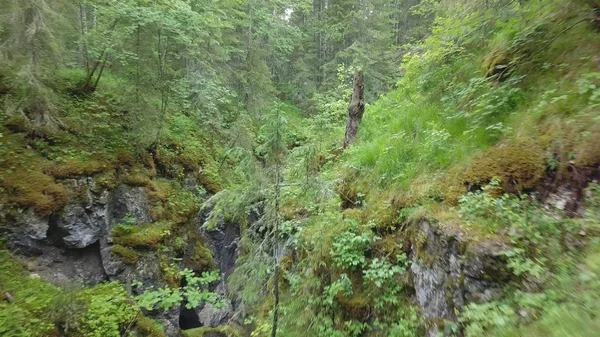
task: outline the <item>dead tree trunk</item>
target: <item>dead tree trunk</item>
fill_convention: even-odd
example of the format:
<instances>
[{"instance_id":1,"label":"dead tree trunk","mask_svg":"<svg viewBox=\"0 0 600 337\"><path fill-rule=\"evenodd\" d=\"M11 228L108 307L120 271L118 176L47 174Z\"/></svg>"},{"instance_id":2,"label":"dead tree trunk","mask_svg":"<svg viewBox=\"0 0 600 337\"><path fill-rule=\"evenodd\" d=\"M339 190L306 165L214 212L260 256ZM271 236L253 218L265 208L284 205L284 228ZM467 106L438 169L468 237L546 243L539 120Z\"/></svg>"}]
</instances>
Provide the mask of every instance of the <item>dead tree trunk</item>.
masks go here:
<instances>
[{"instance_id":1,"label":"dead tree trunk","mask_svg":"<svg viewBox=\"0 0 600 337\"><path fill-rule=\"evenodd\" d=\"M359 70L355 73L353 91L351 101L348 107L348 116L343 149L347 148L354 139L358 130L359 125L363 115L365 107L364 98L364 78L362 70Z\"/></svg>"}]
</instances>

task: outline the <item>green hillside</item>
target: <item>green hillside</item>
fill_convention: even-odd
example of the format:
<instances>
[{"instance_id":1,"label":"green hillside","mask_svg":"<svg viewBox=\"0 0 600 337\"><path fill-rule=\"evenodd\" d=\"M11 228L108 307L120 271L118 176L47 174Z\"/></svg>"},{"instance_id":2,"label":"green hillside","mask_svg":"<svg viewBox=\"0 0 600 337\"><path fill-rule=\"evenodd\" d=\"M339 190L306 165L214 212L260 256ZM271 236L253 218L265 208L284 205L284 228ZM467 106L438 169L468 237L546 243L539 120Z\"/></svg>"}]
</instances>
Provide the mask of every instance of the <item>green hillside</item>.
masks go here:
<instances>
[{"instance_id":1,"label":"green hillside","mask_svg":"<svg viewBox=\"0 0 600 337\"><path fill-rule=\"evenodd\" d=\"M411 0L389 1L320 0L304 1L254 0L126 0L8 0L0 8L0 336L406 336L594 336L600 325L600 184L600 4L595 0ZM342 148L355 74L364 73L364 114L350 147Z\"/></svg>"}]
</instances>

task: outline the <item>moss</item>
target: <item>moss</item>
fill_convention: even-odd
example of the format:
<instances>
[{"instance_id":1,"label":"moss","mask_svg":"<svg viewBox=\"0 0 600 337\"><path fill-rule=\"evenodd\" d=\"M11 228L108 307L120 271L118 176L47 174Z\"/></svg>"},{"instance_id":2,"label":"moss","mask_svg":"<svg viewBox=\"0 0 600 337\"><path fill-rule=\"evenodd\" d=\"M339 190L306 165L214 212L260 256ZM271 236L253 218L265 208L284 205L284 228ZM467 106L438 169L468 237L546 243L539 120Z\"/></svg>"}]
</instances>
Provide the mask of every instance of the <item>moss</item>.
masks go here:
<instances>
[{"instance_id":1,"label":"moss","mask_svg":"<svg viewBox=\"0 0 600 337\"><path fill-rule=\"evenodd\" d=\"M159 265L163 275L164 280L169 287L174 289L181 286L181 270L178 265L174 264L173 263L170 257L164 254L159 254Z\"/></svg>"},{"instance_id":2,"label":"moss","mask_svg":"<svg viewBox=\"0 0 600 337\"><path fill-rule=\"evenodd\" d=\"M139 164L137 164L128 170L127 172L121 180L124 183L134 186L152 186L152 180L154 177L155 172Z\"/></svg>"},{"instance_id":3,"label":"moss","mask_svg":"<svg viewBox=\"0 0 600 337\"><path fill-rule=\"evenodd\" d=\"M305 217L308 213L306 209L295 200L291 198L286 200L281 204L280 211L282 218L286 220L290 220L297 219Z\"/></svg>"},{"instance_id":4,"label":"moss","mask_svg":"<svg viewBox=\"0 0 600 337\"><path fill-rule=\"evenodd\" d=\"M600 144L600 125L597 125L593 130L587 132L587 136L580 144L577 149L575 154L576 160L577 165L581 167L594 167L600 163L600 146L597 145Z\"/></svg>"},{"instance_id":5,"label":"moss","mask_svg":"<svg viewBox=\"0 0 600 337\"><path fill-rule=\"evenodd\" d=\"M14 195L12 200L19 206L24 208L33 207L36 213L42 216L47 216L64 207L68 201L68 194L66 189L62 186L58 184L49 176L37 171L30 172L17 172L10 174L3 175L3 177L1 185Z\"/></svg>"},{"instance_id":6,"label":"moss","mask_svg":"<svg viewBox=\"0 0 600 337\"><path fill-rule=\"evenodd\" d=\"M535 188L544 176L546 167L546 159L543 150L532 141L525 141L506 144L502 144L491 149L474 161L467 170L464 176L464 180L467 184L478 185L480 186L489 183L495 177L500 177L503 189L509 192L516 192Z\"/></svg>"},{"instance_id":7,"label":"moss","mask_svg":"<svg viewBox=\"0 0 600 337\"><path fill-rule=\"evenodd\" d=\"M206 188L206 190L212 193L217 193L223 189L224 183L222 178L218 172L218 168L214 165L207 165L203 167L200 171L198 178L200 183Z\"/></svg>"},{"instance_id":8,"label":"moss","mask_svg":"<svg viewBox=\"0 0 600 337\"><path fill-rule=\"evenodd\" d=\"M140 256L137 252L130 248L117 244L112 246L111 252L121 257L122 261L127 264L135 265L139 260Z\"/></svg>"},{"instance_id":9,"label":"moss","mask_svg":"<svg viewBox=\"0 0 600 337\"><path fill-rule=\"evenodd\" d=\"M100 160L74 160L67 163L58 165L53 165L49 170L49 174L59 179L73 178L77 177L86 176L91 176L108 170L112 168L110 164L104 161Z\"/></svg>"},{"instance_id":10,"label":"moss","mask_svg":"<svg viewBox=\"0 0 600 337\"><path fill-rule=\"evenodd\" d=\"M363 209L353 208L348 208L343 211L343 215L345 219L351 219L356 221L359 223L365 223L367 219L367 215Z\"/></svg>"},{"instance_id":11,"label":"moss","mask_svg":"<svg viewBox=\"0 0 600 337\"><path fill-rule=\"evenodd\" d=\"M486 77L498 77L499 80L503 80L507 78L509 73L509 68L511 64L511 57L508 50L504 48L495 48L485 57L484 62L484 68Z\"/></svg>"},{"instance_id":12,"label":"moss","mask_svg":"<svg viewBox=\"0 0 600 337\"><path fill-rule=\"evenodd\" d=\"M170 221L181 224L189 220L198 210L201 204L201 201L196 194L187 190L177 181L160 178L151 182L151 184L146 186L146 191L150 201L152 202L152 215L153 219Z\"/></svg>"},{"instance_id":13,"label":"moss","mask_svg":"<svg viewBox=\"0 0 600 337\"><path fill-rule=\"evenodd\" d=\"M351 296L345 297L341 291L336 298L340 305L341 311L344 315L346 319L351 319L361 321L366 321L371 313L374 296L370 296L368 292L363 289L361 280L357 278L351 277L353 286L352 285L353 292Z\"/></svg>"},{"instance_id":14,"label":"moss","mask_svg":"<svg viewBox=\"0 0 600 337\"><path fill-rule=\"evenodd\" d=\"M31 123L25 118L21 116L13 116L5 121L3 124L6 128L14 132L23 133L30 133L32 130Z\"/></svg>"},{"instance_id":15,"label":"moss","mask_svg":"<svg viewBox=\"0 0 600 337\"><path fill-rule=\"evenodd\" d=\"M367 202L370 214L369 218L373 219L379 229L385 230L389 230L394 228L398 226L399 222L398 209L393 206L393 202L389 194L385 193L379 196L374 202Z\"/></svg>"},{"instance_id":16,"label":"moss","mask_svg":"<svg viewBox=\"0 0 600 337\"><path fill-rule=\"evenodd\" d=\"M99 192L103 190L113 189L117 187L118 183L115 170L108 170L103 172L96 176L96 192Z\"/></svg>"},{"instance_id":17,"label":"moss","mask_svg":"<svg viewBox=\"0 0 600 337\"><path fill-rule=\"evenodd\" d=\"M123 183L134 186L147 186L151 184L152 183L150 178L146 174L142 173L133 173L128 175L124 178L122 180Z\"/></svg>"},{"instance_id":18,"label":"moss","mask_svg":"<svg viewBox=\"0 0 600 337\"><path fill-rule=\"evenodd\" d=\"M231 327L227 326L220 326L215 328L207 327L202 327L183 331L183 336L186 337L239 337L240 333L235 329Z\"/></svg>"},{"instance_id":19,"label":"moss","mask_svg":"<svg viewBox=\"0 0 600 337\"><path fill-rule=\"evenodd\" d=\"M143 336L148 337L167 337L162 327L158 324L152 320L144 316L139 316L136 321L136 331Z\"/></svg>"},{"instance_id":20,"label":"moss","mask_svg":"<svg viewBox=\"0 0 600 337\"><path fill-rule=\"evenodd\" d=\"M401 233L394 233L396 234L388 235L384 236L381 240L376 241L373 246L378 256L385 256L394 257L402 252L404 240Z\"/></svg>"},{"instance_id":21,"label":"moss","mask_svg":"<svg viewBox=\"0 0 600 337\"><path fill-rule=\"evenodd\" d=\"M118 167L131 166L136 162L134 155L131 152L127 151L119 151L116 156L117 160Z\"/></svg>"},{"instance_id":22,"label":"moss","mask_svg":"<svg viewBox=\"0 0 600 337\"><path fill-rule=\"evenodd\" d=\"M198 239L194 244L193 251L188 263L188 268L198 271L208 270L214 268L214 263L212 254L210 250L204 246L204 243L202 239Z\"/></svg>"},{"instance_id":23,"label":"moss","mask_svg":"<svg viewBox=\"0 0 600 337\"><path fill-rule=\"evenodd\" d=\"M120 245L128 247L145 248L155 249L166 239L170 236L173 225L171 222L154 222L156 223L145 224L134 226L116 226L113 230L113 239L114 243Z\"/></svg>"}]
</instances>

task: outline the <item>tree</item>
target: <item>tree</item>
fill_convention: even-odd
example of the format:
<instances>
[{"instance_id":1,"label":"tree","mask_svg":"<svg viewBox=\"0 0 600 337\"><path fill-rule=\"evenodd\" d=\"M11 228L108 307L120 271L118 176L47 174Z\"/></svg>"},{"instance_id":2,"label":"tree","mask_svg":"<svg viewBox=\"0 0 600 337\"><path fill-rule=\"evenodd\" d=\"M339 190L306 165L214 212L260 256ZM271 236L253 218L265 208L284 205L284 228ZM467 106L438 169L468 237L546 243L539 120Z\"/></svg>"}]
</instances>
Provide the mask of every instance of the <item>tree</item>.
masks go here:
<instances>
[{"instance_id":1,"label":"tree","mask_svg":"<svg viewBox=\"0 0 600 337\"><path fill-rule=\"evenodd\" d=\"M6 108L9 113L22 116L30 125L34 133L38 134L56 131L58 127L63 126L56 116L56 109L53 99L53 93L46 83L45 72L48 67L57 68L61 62L59 56L64 47L60 38L55 34L58 26L64 23L61 13L57 10L62 4L57 0L25 0L21 1L11 0L0 5L0 9L3 13L2 17L2 41L0 55L3 66L13 71L13 77L12 86L14 90L12 99Z\"/></svg>"},{"instance_id":2,"label":"tree","mask_svg":"<svg viewBox=\"0 0 600 337\"><path fill-rule=\"evenodd\" d=\"M355 75L354 79L353 90L351 101L348 107L348 116L347 120L345 138L344 137L343 147L347 148L356 136L360 122L364 113L365 106L364 97L364 78L362 70L358 70Z\"/></svg>"}]
</instances>

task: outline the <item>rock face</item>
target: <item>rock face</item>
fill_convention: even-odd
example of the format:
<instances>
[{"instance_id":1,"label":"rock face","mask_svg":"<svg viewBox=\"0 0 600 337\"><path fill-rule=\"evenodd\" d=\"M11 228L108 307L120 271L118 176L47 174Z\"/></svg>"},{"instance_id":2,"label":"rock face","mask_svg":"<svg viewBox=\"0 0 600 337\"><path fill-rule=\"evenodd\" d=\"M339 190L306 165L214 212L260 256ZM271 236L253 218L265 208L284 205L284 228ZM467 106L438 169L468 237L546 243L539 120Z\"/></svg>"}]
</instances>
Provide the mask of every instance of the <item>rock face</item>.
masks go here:
<instances>
[{"instance_id":1,"label":"rock face","mask_svg":"<svg viewBox=\"0 0 600 337\"><path fill-rule=\"evenodd\" d=\"M15 220L15 226L11 230L10 236L11 246L13 250L25 255L39 255L43 252L40 243L41 241L46 239L49 226L49 218L40 217L31 209L30 209L18 215Z\"/></svg>"},{"instance_id":2,"label":"rock face","mask_svg":"<svg viewBox=\"0 0 600 337\"><path fill-rule=\"evenodd\" d=\"M446 228L423 221L419 225L417 238L411 248L411 271L413 279L416 300L424 317L431 320L428 336L437 336L439 332L447 336L451 331L440 331L439 323L445 320L456 321L456 312L460 312L465 305L473 302L478 303L492 300L501 295L502 284L506 282L510 276L501 252L510 249L508 245L502 242L492 241L470 241L469 237L460 231Z\"/></svg>"},{"instance_id":3,"label":"rock face","mask_svg":"<svg viewBox=\"0 0 600 337\"><path fill-rule=\"evenodd\" d=\"M226 280L231 274L235 268L235 263L237 259L237 251L240 235L240 228L239 224L226 223L221 217L217 221L217 226L211 229L207 226L206 221L213 209L209 208L206 210L202 211L201 216L202 222L199 228L199 234L206 239L206 246L211 250L215 264L219 269L222 278Z\"/></svg>"},{"instance_id":4,"label":"rock face","mask_svg":"<svg viewBox=\"0 0 600 337\"><path fill-rule=\"evenodd\" d=\"M134 218L136 224L148 223L152 221L150 210L150 204L143 187L134 187L126 185L121 185L113 192L112 203L111 202L113 223L123 223L128 216Z\"/></svg>"},{"instance_id":5,"label":"rock face","mask_svg":"<svg viewBox=\"0 0 600 337\"><path fill-rule=\"evenodd\" d=\"M208 227L208 221L214 208L210 204L203 208L197 215L193 221L197 229L197 234L203 238L204 245L211 251L214 264L218 269L221 277L221 280L209 286L210 291L220 294L222 297L227 298L229 294L229 290L226 282L227 279L235 269L238 252L237 250L240 237L240 228L239 224L226 222L222 218L218 218L215 227ZM192 328L205 326L212 327L227 323L231 318L235 309L238 304L234 302L227 302L224 308L217 308L213 305L209 304L202 304L198 307L191 310L181 306L180 326L183 328Z\"/></svg>"},{"instance_id":6,"label":"rock face","mask_svg":"<svg viewBox=\"0 0 600 337\"><path fill-rule=\"evenodd\" d=\"M143 188L123 185L112 191L98 190L94 178L69 179L62 183L72 194L71 202L59 212L47 218L38 217L32 209L26 211L15 218L15 224L10 230L9 236L12 249L17 253L32 256L39 256L31 268L51 281L61 283L68 280L79 279L85 282L94 284L107 279L125 279L131 275L116 276L121 272L126 271L121 262L110 253L111 243L110 233L114 224L128 216L132 217L136 223L152 222L149 203ZM155 278L160 271L158 260L155 256L151 261L142 261L149 268L136 268L141 279Z\"/></svg>"},{"instance_id":7,"label":"rock face","mask_svg":"<svg viewBox=\"0 0 600 337\"><path fill-rule=\"evenodd\" d=\"M32 257L27 266L30 271L56 284L70 284L77 279L91 285L108 280L117 280L129 285L135 280L147 287L161 288L167 284L161 266L161 259L155 251L139 252L139 261L133 265L125 264L120 257L112 253L112 231L115 224L124 223L136 225L152 222L150 203L143 187L121 185L112 190L99 189L94 178L66 179L62 183L71 194L71 202L60 211L48 217L40 217L31 209L19 214L9 226L9 242L16 253ZM240 225L219 220L215 228L208 228L206 222L212 211L212 207L206 207L192 221L197 231L188 235L200 240L210 251L215 265L218 269L222 280L208 287L226 298L228 291L225 280L229 277L235 268L240 231ZM236 304L231 302L221 309L209 304L201 304L198 308L187 309L183 303L181 307L175 308L165 313L153 312L147 314L162 319L167 336L180 336L180 328L191 328L203 326L214 327L227 322L231 317ZM185 189L199 193L198 181L190 178L185 180ZM184 262L179 262L181 268ZM139 290L133 287L135 293Z\"/></svg>"}]
</instances>

